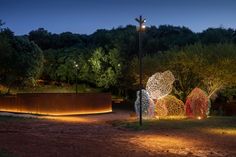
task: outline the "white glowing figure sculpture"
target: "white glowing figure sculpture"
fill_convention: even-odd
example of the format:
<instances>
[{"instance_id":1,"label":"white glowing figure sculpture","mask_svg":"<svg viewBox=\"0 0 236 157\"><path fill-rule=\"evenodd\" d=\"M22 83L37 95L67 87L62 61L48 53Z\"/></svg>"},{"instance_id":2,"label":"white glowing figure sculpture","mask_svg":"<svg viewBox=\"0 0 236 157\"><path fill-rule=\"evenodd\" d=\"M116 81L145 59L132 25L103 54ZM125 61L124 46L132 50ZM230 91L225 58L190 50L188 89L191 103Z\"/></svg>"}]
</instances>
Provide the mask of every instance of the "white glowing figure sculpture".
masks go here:
<instances>
[{"instance_id":1,"label":"white glowing figure sculpture","mask_svg":"<svg viewBox=\"0 0 236 157\"><path fill-rule=\"evenodd\" d=\"M152 100L153 99L159 99L171 93L172 89L173 83L175 80L174 76L171 71L170 72L169 70L162 73L156 73L149 78L147 82L146 89Z\"/></svg>"},{"instance_id":2,"label":"white glowing figure sculpture","mask_svg":"<svg viewBox=\"0 0 236 157\"><path fill-rule=\"evenodd\" d=\"M155 110L155 106L153 101L154 100L150 99L150 97L147 91L143 89L142 90L142 114L143 118L150 118L154 117ZM135 102L135 111L138 117L140 113L140 91L137 91L137 98Z\"/></svg>"}]
</instances>

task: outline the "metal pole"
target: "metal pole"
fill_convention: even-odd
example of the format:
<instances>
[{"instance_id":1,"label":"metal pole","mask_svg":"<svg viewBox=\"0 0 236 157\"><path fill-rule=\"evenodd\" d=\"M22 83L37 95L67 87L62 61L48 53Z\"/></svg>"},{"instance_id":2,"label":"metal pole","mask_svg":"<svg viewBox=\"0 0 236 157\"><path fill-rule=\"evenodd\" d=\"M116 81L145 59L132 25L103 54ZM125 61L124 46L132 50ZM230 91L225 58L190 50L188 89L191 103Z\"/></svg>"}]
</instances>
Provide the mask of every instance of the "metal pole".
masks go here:
<instances>
[{"instance_id":1,"label":"metal pole","mask_svg":"<svg viewBox=\"0 0 236 157\"><path fill-rule=\"evenodd\" d=\"M141 30L142 24L140 23L139 38L139 69L140 81L139 85L140 93L140 116L139 123L141 127L142 125L142 45L141 34ZM140 15L140 19L142 18Z\"/></svg>"},{"instance_id":2,"label":"metal pole","mask_svg":"<svg viewBox=\"0 0 236 157\"><path fill-rule=\"evenodd\" d=\"M140 93L139 91L140 101L139 99L140 103L140 110L139 123L141 127L142 125L142 36L141 32L142 34L142 29L143 21L142 16L140 16L138 22L139 20L139 72L140 78L139 87Z\"/></svg>"},{"instance_id":3,"label":"metal pole","mask_svg":"<svg viewBox=\"0 0 236 157\"><path fill-rule=\"evenodd\" d=\"M76 95L78 93L77 80L78 73L78 69L76 67Z\"/></svg>"},{"instance_id":4,"label":"metal pole","mask_svg":"<svg viewBox=\"0 0 236 157\"><path fill-rule=\"evenodd\" d=\"M139 86L139 90L140 94L139 92L140 101L139 99L140 103L139 122L140 126L142 126L142 87L143 89L142 85L143 87L142 82L142 72L143 74L142 67L142 37L141 39L142 35L142 28L144 32L145 25L144 24L146 20L142 18L142 16L140 16L140 17L135 19L139 24L139 30L138 28L139 34L139 73L140 79Z\"/></svg>"}]
</instances>

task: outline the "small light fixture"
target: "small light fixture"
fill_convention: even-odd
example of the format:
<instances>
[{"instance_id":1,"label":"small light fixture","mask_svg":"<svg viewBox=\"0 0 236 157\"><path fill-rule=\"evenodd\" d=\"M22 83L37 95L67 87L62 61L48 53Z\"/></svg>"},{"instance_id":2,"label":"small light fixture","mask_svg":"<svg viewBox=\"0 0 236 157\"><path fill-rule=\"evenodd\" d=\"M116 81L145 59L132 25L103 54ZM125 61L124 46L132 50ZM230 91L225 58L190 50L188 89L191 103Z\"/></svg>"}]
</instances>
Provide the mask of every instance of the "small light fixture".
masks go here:
<instances>
[{"instance_id":1,"label":"small light fixture","mask_svg":"<svg viewBox=\"0 0 236 157\"><path fill-rule=\"evenodd\" d=\"M199 116L196 118L199 120L203 119Z\"/></svg>"}]
</instances>

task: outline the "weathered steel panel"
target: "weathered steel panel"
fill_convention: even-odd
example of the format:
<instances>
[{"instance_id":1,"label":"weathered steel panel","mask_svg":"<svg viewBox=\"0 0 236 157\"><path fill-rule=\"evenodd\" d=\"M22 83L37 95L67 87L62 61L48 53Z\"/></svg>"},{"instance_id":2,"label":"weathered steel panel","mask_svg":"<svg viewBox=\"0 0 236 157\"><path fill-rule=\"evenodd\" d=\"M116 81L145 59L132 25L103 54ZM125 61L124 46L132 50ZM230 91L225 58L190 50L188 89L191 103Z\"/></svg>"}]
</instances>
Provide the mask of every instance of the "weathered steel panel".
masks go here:
<instances>
[{"instance_id":1,"label":"weathered steel panel","mask_svg":"<svg viewBox=\"0 0 236 157\"><path fill-rule=\"evenodd\" d=\"M14 112L29 113L37 114L52 115L62 115L81 114L85 114L104 113L112 111L112 102L110 93L81 93L77 94L69 93L22 93L15 96L8 96L0 97L0 111Z\"/></svg>"}]
</instances>

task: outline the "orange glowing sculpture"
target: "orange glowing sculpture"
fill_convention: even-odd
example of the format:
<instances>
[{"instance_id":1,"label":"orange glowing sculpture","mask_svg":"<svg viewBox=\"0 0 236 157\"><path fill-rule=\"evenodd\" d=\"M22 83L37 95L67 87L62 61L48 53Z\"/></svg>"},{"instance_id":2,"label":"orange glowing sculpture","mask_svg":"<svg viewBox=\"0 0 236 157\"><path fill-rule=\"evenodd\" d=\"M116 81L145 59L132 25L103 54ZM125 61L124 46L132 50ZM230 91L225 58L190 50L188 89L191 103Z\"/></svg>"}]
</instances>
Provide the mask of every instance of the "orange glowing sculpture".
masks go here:
<instances>
[{"instance_id":1,"label":"orange glowing sculpture","mask_svg":"<svg viewBox=\"0 0 236 157\"><path fill-rule=\"evenodd\" d=\"M167 96L165 96L165 97L158 100L157 99L156 106L156 115L161 117L164 116L184 116L185 112L184 103L180 100L175 97L176 96L169 95Z\"/></svg>"}]
</instances>

